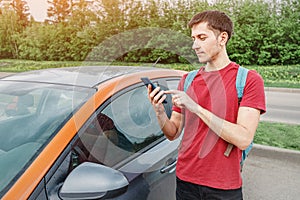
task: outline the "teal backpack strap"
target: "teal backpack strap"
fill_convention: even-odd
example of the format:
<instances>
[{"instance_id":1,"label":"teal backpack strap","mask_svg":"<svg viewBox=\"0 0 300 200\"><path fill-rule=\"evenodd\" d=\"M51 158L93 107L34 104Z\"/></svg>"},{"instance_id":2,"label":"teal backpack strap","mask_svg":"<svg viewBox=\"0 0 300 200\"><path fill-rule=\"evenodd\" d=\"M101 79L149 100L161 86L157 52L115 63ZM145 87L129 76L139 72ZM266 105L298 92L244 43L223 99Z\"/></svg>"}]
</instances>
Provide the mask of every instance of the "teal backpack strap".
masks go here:
<instances>
[{"instance_id":1,"label":"teal backpack strap","mask_svg":"<svg viewBox=\"0 0 300 200\"><path fill-rule=\"evenodd\" d=\"M248 69L245 68L240 66L238 71L236 85L239 101L239 105L242 98L244 89L246 82L247 75L248 73ZM253 146L253 140L248 147L244 150L242 152L242 158L240 163L241 165L242 166L249 153Z\"/></svg>"},{"instance_id":2,"label":"teal backpack strap","mask_svg":"<svg viewBox=\"0 0 300 200\"><path fill-rule=\"evenodd\" d=\"M239 101L239 104L243 95L244 89L246 83L247 75L249 70L241 66L238 69L238 71L236 79L236 88Z\"/></svg>"},{"instance_id":3,"label":"teal backpack strap","mask_svg":"<svg viewBox=\"0 0 300 200\"><path fill-rule=\"evenodd\" d=\"M244 150L242 152L242 158L240 162L241 168L243 166L244 162L247 157L253 146L253 140L248 147Z\"/></svg>"},{"instance_id":4,"label":"teal backpack strap","mask_svg":"<svg viewBox=\"0 0 300 200\"><path fill-rule=\"evenodd\" d=\"M194 70L190 72L189 72L185 80L184 85L184 91L186 92L189 87L191 84L196 75L197 75L198 71L199 70Z\"/></svg>"},{"instance_id":5,"label":"teal backpack strap","mask_svg":"<svg viewBox=\"0 0 300 200\"><path fill-rule=\"evenodd\" d=\"M245 68L240 66L238 69L237 75L236 78L236 87L238 99L238 100L239 105L243 96L244 88L245 87L248 73L249 70ZM240 163L242 167L244 161L246 158L248 154L252 148L253 144L253 142L251 142L251 144L246 149L242 151L242 158ZM226 151L225 150L224 155L228 157L229 156L231 151L233 147L233 145L232 144L228 144Z\"/></svg>"}]
</instances>

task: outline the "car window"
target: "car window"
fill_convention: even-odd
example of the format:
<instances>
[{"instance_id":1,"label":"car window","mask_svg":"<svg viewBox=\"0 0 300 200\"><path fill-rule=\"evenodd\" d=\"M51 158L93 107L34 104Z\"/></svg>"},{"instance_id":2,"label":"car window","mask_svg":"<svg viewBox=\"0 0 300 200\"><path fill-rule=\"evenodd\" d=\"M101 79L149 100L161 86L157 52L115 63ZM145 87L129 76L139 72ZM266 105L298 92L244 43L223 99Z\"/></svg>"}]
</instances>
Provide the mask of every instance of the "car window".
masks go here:
<instances>
[{"instance_id":1,"label":"car window","mask_svg":"<svg viewBox=\"0 0 300 200\"><path fill-rule=\"evenodd\" d=\"M13 183L26 169L42 149L48 142L50 138L54 137L61 127L81 103L85 102L94 90L86 88L77 88L66 86L57 86L49 84L13 82L7 81L0 84L0 173L0 194L7 185Z\"/></svg>"},{"instance_id":2,"label":"car window","mask_svg":"<svg viewBox=\"0 0 300 200\"><path fill-rule=\"evenodd\" d=\"M133 144L140 144L146 141L144 140L149 138L162 135L162 133L156 118L156 115L147 97L147 91L144 87L140 87L136 89L128 92L113 101L108 107L103 110L103 113L112 118L118 130L123 133L128 140ZM136 151L142 149L138 147Z\"/></svg>"},{"instance_id":3,"label":"car window","mask_svg":"<svg viewBox=\"0 0 300 200\"><path fill-rule=\"evenodd\" d=\"M39 98L34 98L40 96L39 94L35 95L35 94L28 93L23 95L17 96L19 95L0 94L1 103L0 108L0 120L3 120L19 116L26 115L34 114L36 111L37 106L39 102Z\"/></svg>"},{"instance_id":4,"label":"car window","mask_svg":"<svg viewBox=\"0 0 300 200\"><path fill-rule=\"evenodd\" d=\"M180 80L178 79L176 80L168 80L167 82L168 86L171 90L175 90L179 87L178 86Z\"/></svg>"},{"instance_id":5,"label":"car window","mask_svg":"<svg viewBox=\"0 0 300 200\"><path fill-rule=\"evenodd\" d=\"M138 152L145 150L160 140L164 136L157 121L155 113L147 97L147 90L143 85L115 97L110 100L110 103L102 110L95 113L89 121L86 127L79 134L79 140L74 150L80 158L85 157L86 160L94 162L102 163L108 166L113 166L119 162Z\"/></svg>"}]
</instances>

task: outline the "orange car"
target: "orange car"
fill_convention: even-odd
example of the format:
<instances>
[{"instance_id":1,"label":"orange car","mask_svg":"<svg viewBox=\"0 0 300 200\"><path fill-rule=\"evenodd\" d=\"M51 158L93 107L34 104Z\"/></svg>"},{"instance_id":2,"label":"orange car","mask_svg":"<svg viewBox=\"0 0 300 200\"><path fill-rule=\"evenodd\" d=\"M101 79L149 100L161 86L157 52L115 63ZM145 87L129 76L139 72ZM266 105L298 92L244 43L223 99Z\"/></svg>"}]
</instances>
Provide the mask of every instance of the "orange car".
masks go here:
<instances>
[{"instance_id":1,"label":"orange car","mask_svg":"<svg viewBox=\"0 0 300 200\"><path fill-rule=\"evenodd\" d=\"M0 79L0 198L4 200L21 199L144 199L175 199L175 169L179 139L171 142L165 138L158 125L153 108L147 98L147 90L142 82L140 77L148 77L163 89L176 89L178 82L185 72L172 70L142 67L115 67L111 66L103 67L90 67L86 66L32 71L17 74ZM165 104L166 111L170 116L172 104L171 99L169 95Z\"/></svg>"}]
</instances>

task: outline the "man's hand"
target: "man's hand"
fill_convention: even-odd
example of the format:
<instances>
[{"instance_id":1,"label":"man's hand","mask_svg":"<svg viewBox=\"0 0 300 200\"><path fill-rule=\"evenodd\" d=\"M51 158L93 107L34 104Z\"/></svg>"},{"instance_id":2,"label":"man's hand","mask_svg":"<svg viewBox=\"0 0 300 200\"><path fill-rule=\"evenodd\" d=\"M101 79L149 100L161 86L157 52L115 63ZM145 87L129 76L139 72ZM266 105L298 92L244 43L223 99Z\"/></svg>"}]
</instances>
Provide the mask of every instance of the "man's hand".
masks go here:
<instances>
[{"instance_id":1,"label":"man's hand","mask_svg":"<svg viewBox=\"0 0 300 200\"><path fill-rule=\"evenodd\" d=\"M157 116L158 116L164 113L165 111L164 107L162 103L166 98L165 91L161 90L160 92L160 87L156 87L152 92L152 88L151 85L148 85L148 97L155 111Z\"/></svg>"},{"instance_id":2,"label":"man's hand","mask_svg":"<svg viewBox=\"0 0 300 200\"><path fill-rule=\"evenodd\" d=\"M167 91L160 91L159 87L155 88L152 92L151 84L148 87L148 97L156 113L157 118L160 126L166 137L170 140L174 140L174 139L178 138L181 133L184 123L184 118L182 114L173 111L170 120L168 117L165 111L164 107L162 103L166 98ZM169 94L173 94L169 91L168 92Z\"/></svg>"},{"instance_id":3,"label":"man's hand","mask_svg":"<svg viewBox=\"0 0 300 200\"><path fill-rule=\"evenodd\" d=\"M198 104L184 92L183 91L175 90L164 91L165 94L172 94L172 103L176 106L182 109L187 109L191 111L192 112L196 112Z\"/></svg>"}]
</instances>

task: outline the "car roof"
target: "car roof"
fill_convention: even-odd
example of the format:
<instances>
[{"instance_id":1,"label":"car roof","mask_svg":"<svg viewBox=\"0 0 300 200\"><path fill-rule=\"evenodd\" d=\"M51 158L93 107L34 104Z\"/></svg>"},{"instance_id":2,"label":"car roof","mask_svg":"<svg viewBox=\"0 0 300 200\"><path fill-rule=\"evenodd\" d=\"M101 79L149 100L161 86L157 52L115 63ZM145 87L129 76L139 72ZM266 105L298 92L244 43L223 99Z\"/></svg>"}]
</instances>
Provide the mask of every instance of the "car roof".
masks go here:
<instances>
[{"instance_id":1,"label":"car roof","mask_svg":"<svg viewBox=\"0 0 300 200\"><path fill-rule=\"evenodd\" d=\"M11 81L30 82L34 82L56 84L71 85L85 87L94 87L103 82L114 77L122 75L131 74L137 72L151 70L168 70L166 69L157 68L149 67L143 67L121 66L82 66L78 67L74 67L54 68L24 72L8 76L1 79L0 80Z\"/></svg>"}]
</instances>

